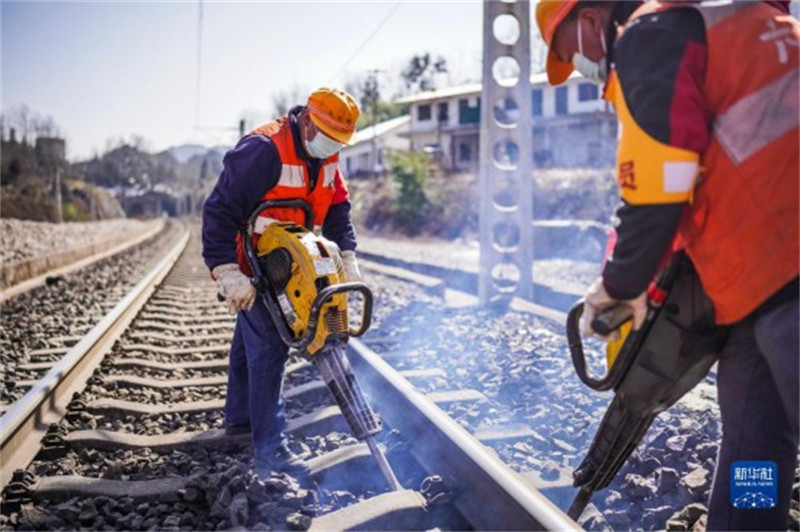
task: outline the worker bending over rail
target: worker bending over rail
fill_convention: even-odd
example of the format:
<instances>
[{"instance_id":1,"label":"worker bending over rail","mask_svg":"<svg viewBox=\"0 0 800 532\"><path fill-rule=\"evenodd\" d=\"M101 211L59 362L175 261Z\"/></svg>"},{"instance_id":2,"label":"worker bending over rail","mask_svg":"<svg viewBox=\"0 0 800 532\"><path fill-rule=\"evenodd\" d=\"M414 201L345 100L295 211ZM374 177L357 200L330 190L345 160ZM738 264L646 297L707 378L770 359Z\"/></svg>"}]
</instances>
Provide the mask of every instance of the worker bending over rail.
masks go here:
<instances>
[{"instance_id":1,"label":"worker bending over rail","mask_svg":"<svg viewBox=\"0 0 800 532\"><path fill-rule=\"evenodd\" d=\"M547 74L552 85L563 83L574 70L604 87L604 97L616 107L620 129L616 175L622 202L618 212L617 241L600 277L586 292L582 329L592 334L591 321L602 310L621 303L633 309L635 330L646 319L646 290L667 251L685 249L714 308L716 325L728 331L718 365L718 386L723 435L709 505L708 530L786 530L798 445L798 348L798 224L800 80L800 24L788 14L788 2L658 2L542 0L537 6L537 24L548 47ZM744 461L774 462L777 466L777 499L771 508L749 509L735 503L730 491L732 466Z\"/></svg>"},{"instance_id":2,"label":"worker bending over rail","mask_svg":"<svg viewBox=\"0 0 800 532\"><path fill-rule=\"evenodd\" d=\"M312 206L315 226L321 226L322 234L341 248L347 282L361 279L355 255L356 237L350 215L351 205L338 162L338 152L352 138L359 113L358 105L348 93L335 89L321 88L310 94L305 105L292 108L288 114L249 133L225 156L223 172L203 208L203 256L232 313L238 313L231 347L225 413L227 434L252 433L254 448L253 470L263 478L273 471L284 471L303 476L308 474L308 467L287 448L284 434L285 414L282 387L288 348L281 339L263 304L254 305L256 291L250 280L252 274L244 256L242 237L246 220L259 203L265 200L302 199ZM261 212L256 222L254 242L271 220L292 221L303 227L304 217L302 210L270 209Z\"/></svg>"}]
</instances>

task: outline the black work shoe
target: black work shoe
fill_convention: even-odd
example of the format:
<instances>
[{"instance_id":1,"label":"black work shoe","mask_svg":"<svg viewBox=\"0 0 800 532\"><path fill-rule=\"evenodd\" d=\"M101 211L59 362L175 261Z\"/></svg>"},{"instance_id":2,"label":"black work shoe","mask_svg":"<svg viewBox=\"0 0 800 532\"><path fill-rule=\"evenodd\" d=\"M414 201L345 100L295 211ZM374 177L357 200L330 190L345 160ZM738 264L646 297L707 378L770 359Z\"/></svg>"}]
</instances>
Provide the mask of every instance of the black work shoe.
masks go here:
<instances>
[{"instance_id":1,"label":"black work shoe","mask_svg":"<svg viewBox=\"0 0 800 532\"><path fill-rule=\"evenodd\" d=\"M245 434L251 434L251 427L248 423L244 425L225 425L225 434L229 436L235 436Z\"/></svg>"},{"instance_id":2,"label":"black work shoe","mask_svg":"<svg viewBox=\"0 0 800 532\"><path fill-rule=\"evenodd\" d=\"M310 470L309 466L286 446L282 444L269 459L257 458L254 459L253 469L260 477L265 478L272 473L285 473L298 478L305 478L310 477Z\"/></svg>"}]
</instances>

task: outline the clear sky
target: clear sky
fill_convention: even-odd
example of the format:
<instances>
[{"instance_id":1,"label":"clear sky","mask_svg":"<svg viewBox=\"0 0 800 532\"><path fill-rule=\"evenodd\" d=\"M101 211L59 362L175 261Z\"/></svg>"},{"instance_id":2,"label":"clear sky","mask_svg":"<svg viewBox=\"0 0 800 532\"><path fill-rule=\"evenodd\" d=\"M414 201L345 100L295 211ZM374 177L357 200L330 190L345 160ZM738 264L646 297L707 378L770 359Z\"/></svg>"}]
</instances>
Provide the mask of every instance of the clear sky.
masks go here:
<instances>
[{"instance_id":1,"label":"clear sky","mask_svg":"<svg viewBox=\"0 0 800 532\"><path fill-rule=\"evenodd\" d=\"M345 77L378 67L395 74L414 53L429 51L449 57L456 75L478 78L480 66L482 7L481 1L416 2L412 1L328 2L267 2L203 1L202 60L198 114L196 93L199 10L198 1L80 2L0 1L2 44L2 110L26 103L35 113L52 116L67 138L69 159L83 158L104 149L107 139L138 135L145 138L154 151L182 143L225 144L235 139L234 129L243 113L268 119L272 94L298 85L308 87L343 84ZM396 86L398 80L385 74L382 83ZM380 25L373 38L363 45Z\"/></svg>"}]
</instances>

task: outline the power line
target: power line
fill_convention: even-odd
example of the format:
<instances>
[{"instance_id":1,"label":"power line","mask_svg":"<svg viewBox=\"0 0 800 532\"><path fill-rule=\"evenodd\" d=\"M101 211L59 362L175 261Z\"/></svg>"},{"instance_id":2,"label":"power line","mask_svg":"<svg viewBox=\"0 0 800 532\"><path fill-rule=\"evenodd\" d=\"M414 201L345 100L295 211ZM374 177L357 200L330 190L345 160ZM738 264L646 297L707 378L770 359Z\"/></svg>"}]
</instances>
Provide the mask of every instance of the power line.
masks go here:
<instances>
[{"instance_id":1,"label":"power line","mask_svg":"<svg viewBox=\"0 0 800 532\"><path fill-rule=\"evenodd\" d=\"M349 64L369 43L388 21L399 8L402 4L404 0L399 0L383 18L367 37L355 50L329 80L327 83L330 84Z\"/></svg>"}]
</instances>

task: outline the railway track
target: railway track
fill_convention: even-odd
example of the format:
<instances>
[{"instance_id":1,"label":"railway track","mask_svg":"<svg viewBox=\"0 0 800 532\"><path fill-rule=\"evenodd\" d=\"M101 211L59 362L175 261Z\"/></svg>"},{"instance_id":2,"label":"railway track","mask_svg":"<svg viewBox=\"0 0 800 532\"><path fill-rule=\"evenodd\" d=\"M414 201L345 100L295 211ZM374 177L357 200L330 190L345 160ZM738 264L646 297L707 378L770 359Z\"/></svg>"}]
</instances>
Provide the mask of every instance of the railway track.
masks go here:
<instances>
[{"instance_id":1,"label":"railway track","mask_svg":"<svg viewBox=\"0 0 800 532\"><path fill-rule=\"evenodd\" d=\"M174 220L149 225L158 232L148 231L121 245L124 251L111 256L105 251L49 271L39 277L0 292L0 385L0 414L9 409L12 404L23 396L47 370L85 336L133 287L136 283L158 260L166 248L173 244L182 228Z\"/></svg>"},{"instance_id":2,"label":"railway track","mask_svg":"<svg viewBox=\"0 0 800 532\"><path fill-rule=\"evenodd\" d=\"M214 299L215 288L201 262L198 239L186 236L99 324L74 344L60 361L39 363L53 367L1 417L2 443L3 528L225 529L230 527L312 529L576 529L576 525L478 441L515 438L508 427L473 437L447 413L479 408L486 398L474 389L448 389L446 374L434 368L395 371L364 343L352 341L350 357L386 427L379 439L405 490L388 493L366 447L353 439L313 365L295 357L287 367L286 394L290 446L308 461L315 483L307 486L284 474L260 480L247 470L248 436L226 436L222 430L228 347L234 321Z\"/></svg>"}]
</instances>

